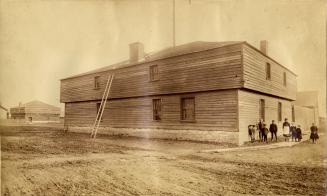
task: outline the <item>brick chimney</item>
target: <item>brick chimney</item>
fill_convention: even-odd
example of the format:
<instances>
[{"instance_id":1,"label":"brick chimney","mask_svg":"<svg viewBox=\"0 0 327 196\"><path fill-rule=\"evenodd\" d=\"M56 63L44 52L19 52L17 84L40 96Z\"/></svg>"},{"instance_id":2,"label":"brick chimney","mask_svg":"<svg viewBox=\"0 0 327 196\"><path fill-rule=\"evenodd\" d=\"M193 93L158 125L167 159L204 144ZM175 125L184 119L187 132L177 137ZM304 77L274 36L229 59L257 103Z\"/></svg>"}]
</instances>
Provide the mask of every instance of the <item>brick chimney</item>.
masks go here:
<instances>
[{"instance_id":1,"label":"brick chimney","mask_svg":"<svg viewBox=\"0 0 327 196\"><path fill-rule=\"evenodd\" d=\"M144 58L144 47L142 43L138 42L136 42L129 44L130 56L129 60L130 62L131 63L136 63L140 61L140 60Z\"/></svg>"},{"instance_id":2,"label":"brick chimney","mask_svg":"<svg viewBox=\"0 0 327 196\"><path fill-rule=\"evenodd\" d=\"M266 55L268 54L268 44L267 40L263 40L261 41L260 42L260 51Z\"/></svg>"}]
</instances>

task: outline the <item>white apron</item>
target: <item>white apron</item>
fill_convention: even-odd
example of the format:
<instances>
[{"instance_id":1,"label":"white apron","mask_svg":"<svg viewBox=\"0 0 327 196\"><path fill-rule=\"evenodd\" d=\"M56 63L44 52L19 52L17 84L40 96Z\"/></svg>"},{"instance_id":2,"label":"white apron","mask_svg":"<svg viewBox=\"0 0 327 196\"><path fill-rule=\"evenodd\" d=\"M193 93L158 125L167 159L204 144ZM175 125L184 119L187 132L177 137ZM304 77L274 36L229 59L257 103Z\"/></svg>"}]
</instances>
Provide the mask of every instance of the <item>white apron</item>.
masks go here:
<instances>
[{"instance_id":1,"label":"white apron","mask_svg":"<svg viewBox=\"0 0 327 196\"><path fill-rule=\"evenodd\" d=\"M290 127L288 126L284 126L283 130L283 134L287 135L290 134Z\"/></svg>"}]
</instances>

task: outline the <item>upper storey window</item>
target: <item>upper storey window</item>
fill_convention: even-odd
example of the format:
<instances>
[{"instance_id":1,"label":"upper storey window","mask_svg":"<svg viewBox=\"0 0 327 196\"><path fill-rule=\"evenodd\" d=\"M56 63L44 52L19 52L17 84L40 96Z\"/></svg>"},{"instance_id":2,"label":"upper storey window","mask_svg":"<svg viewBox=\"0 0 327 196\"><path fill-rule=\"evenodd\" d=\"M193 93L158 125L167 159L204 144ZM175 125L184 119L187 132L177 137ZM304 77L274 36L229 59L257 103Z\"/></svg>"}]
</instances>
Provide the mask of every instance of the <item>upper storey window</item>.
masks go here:
<instances>
[{"instance_id":1,"label":"upper storey window","mask_svg":"<svg viewBox=\"0 0 327 196\"><path fill-rule=\"evenodd\" d=\"M100 82L99 81L100 77L99 76L95 76L97 77L94 77L94 89L99 89L100 87Z\"/></svg>"},{"instance_id":2,"label":"upper storey window","mask_svg":"<svg viewBox=\"0 0 327 196\"><path fill-rule=\"evenodd\" d=\"M283 86L287 87L285 86L287 86L287 82L286 73L285 71L283 74Z\"/></svg>"},{"instance_id":3,"label":"upper storey window","mask_svg":"<svg viewBox=\"0 0 327 196\"><path fill-rule=\"evenodd\" d=\"M150 65L149 72L149 77L150 81L154 81L159 80L159 78L158 65L152 65L151 67Z\"/></svg>"},{"instance_id":4,"label":"upper storey window","mask_svg":"<svg viewBox=\"0 0 327 196\"><path fill-rule=\"evenodd\" d=\"M268 63L266 63L265 72L266 70L266 80L271 80L271 65Z\"/></svg>"}]
</instances>

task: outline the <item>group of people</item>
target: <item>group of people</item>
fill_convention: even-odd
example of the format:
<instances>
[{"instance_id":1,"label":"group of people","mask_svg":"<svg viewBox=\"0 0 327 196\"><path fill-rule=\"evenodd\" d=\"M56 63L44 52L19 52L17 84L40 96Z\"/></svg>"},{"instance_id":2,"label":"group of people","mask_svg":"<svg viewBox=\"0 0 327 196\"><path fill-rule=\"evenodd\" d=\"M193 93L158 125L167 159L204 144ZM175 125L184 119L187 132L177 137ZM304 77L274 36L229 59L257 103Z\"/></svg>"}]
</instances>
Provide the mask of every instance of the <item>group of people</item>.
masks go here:
<instances>
[{"instance_id":1,"label":"group of people","mask_svg":"<svg viewBox=\"0 0 327 196\"><path fill-rule=\"evenodd\" d=\"M285 120L283 124L283 135L285 139L285 141L289 141L290 136L292 139L292 141L301 141L302 139L302 132L301 127L300 125L296 126L292 123L291 124L289 123L287 118L285 118Z\"/></svg>"},{"instance_id":2,"label":"group of people","mask_svg":"<svg viewBox=\"0 0 327 196\"><path fill-rule=\"evenodd\" d=\"M268 142L268 137L269 131L271 134L271 140L273 140L277 141L277 137L278 127L274 120L272 120L272 122L269 127L269 130L266 124L263 120L264 119L260 119L258 123L255 125L249 125L248 128L248 132L250 137L250 141L255 142L257 135L258 137L259 142ZM289 123L287 118L286 117L282 127L283 129L283 135L285 139L285 141L289 141L291 137L293 142L300 142L302 139L302 133L301 126L299 125L295 126L294 123ZM317 126L313 123L310 129L311 131L310 139L312 139L313 143L314 143L319 139Z\"/></svg>"},{"instance_id":3,"label":"group of people","mask_svg":"<svg viewBox=\"0 0 327 196\"><path fill-rule=\"evenodd\" d=\"M255 125L249 125L248 127L249 135L251 139L251 142L254 142L256 139L257 131L258 133L259 141L262 142L268 142L268 137L269 131L271 134L271 140L275 139L277 142L277 133L278 129L276 124L274 120L272 120L272 122L269 127L269 130L267 127L266 122L265 124L261 118L258 123Z\"/></svg>"}]
</instances>

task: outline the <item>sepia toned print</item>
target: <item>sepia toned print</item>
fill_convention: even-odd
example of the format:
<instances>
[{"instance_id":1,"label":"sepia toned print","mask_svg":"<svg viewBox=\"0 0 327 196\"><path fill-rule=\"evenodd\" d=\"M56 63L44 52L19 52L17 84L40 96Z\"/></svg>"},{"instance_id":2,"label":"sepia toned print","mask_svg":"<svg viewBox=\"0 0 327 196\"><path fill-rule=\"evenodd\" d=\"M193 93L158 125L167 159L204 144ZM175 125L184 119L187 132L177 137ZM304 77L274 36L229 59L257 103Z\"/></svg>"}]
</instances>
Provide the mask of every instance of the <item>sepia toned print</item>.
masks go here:
<instances>
[{"instance_id":1,"label":"sepia toned print","mask_svg":"<svg viewBox=\"0 0 327 196\"><path fill-rule=\"evenodd\" d=\"M1 195L249 195L326 195L326 153L325 149L326 105L326 2L317 0L296 1L250 0L239 1L211 0L145 0L69 1L0 1L0 8L0 90L1 172Z\"/></svg>"}]
</instances>

